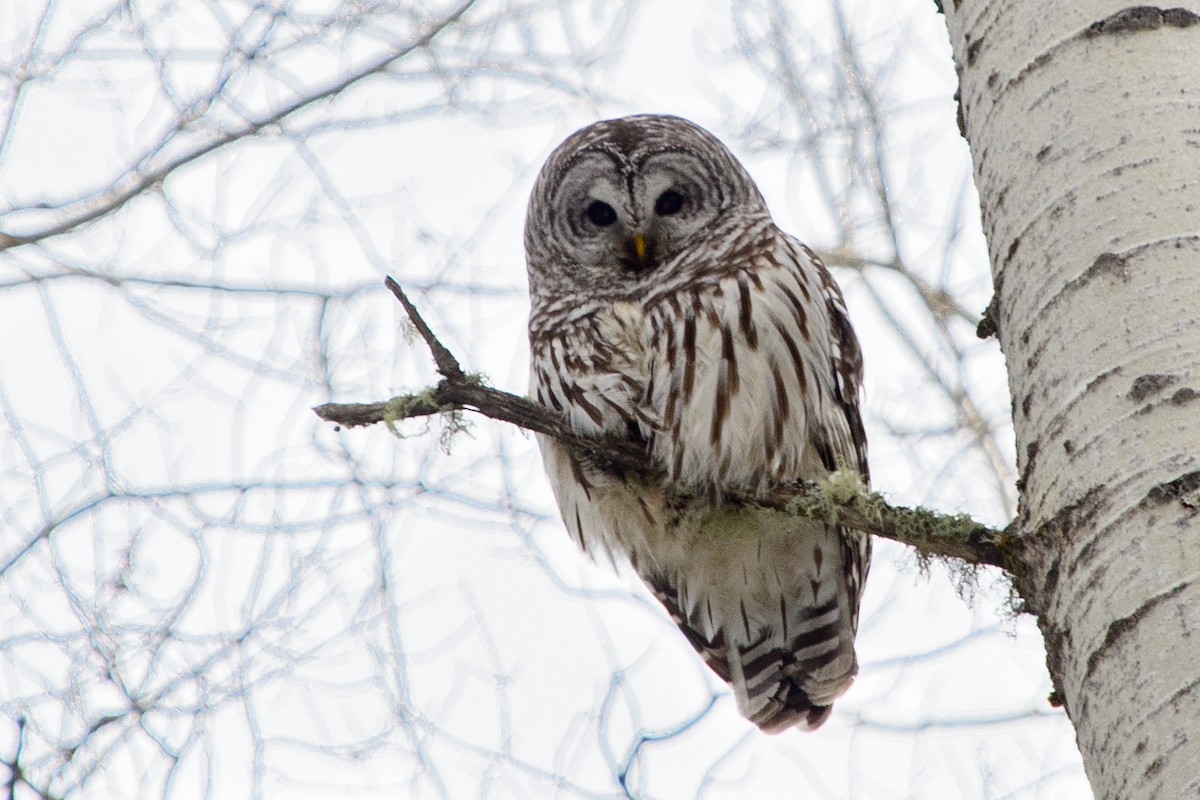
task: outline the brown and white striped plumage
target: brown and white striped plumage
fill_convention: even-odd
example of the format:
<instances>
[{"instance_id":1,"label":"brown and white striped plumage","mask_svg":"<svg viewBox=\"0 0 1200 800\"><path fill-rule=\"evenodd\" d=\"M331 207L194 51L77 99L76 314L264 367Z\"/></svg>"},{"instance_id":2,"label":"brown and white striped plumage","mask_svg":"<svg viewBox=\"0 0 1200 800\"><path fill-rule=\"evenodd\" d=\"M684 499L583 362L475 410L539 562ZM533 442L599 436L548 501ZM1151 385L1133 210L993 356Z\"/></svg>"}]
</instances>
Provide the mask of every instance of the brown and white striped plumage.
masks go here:
<instances>
[{"instance_id":1,"label":"brown and white striped plumage","mask_svg":"<svg viewBox=\"0 0 1200 800\"><path fill-rule=\"evenodd\" d=\"M676 117L641 115L596 123L573 134L547 159L531 196L525 234L532 303L530 326L533 391L538 402L563 414L578 431L615 433L643 443L672 486L693 489L690 503L667 502L658 488L634 488L584 465L553 440L541 438L544 459L566 526L586 552L627 559L710 667L734 689L741 712L765 731L820 726L857 671L853 637L871 548L868 536L767 510L720 505L722 492L760 493L792 479L818 479L844 466L867 474L866 445L858 407L862 357L840 293L826 268L809 248L776 227L754 182L724 145L700 127Z\"/></svg>"}]
</instances>

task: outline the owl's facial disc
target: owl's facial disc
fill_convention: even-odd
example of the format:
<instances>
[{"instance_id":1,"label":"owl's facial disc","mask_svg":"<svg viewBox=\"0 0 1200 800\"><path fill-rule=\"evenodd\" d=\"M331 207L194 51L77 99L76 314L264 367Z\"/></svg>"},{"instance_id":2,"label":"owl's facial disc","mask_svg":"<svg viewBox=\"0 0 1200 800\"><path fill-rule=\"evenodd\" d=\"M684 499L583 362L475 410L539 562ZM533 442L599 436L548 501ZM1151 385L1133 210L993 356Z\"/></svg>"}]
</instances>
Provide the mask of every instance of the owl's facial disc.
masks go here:
<instances>
[{"instance_id":1,"label":"owl's facial disc","mask_svg":"<svg viewBox=\"0 0 1200 800\"><path fill-rule=\"evenodd\" d=\"M617 158L608 152L585 152L568 167L556 191L556 204L568 235L570 260L596 280L623 280L636 276L647 278L687 249L702 243L721 213L722 192L709 166L693 154L667 146L638 155L630 154Z\"/></svg>"},{"instance_id":2,"label":"owl's facial disc","mask_svg":"<svg viewBox=\"0 0 1200 800\"><path fill-rule=\"evenodd\" d=\"M594 177L582 186L583 191L578 194L567 193L566 204L572 207L568 213L576 219L581 240L579 251L584 264L619 266L623 271L642 272L655 266L655 248L653 239L627 186L614 175L606 174Z\"/></svg>"},{"instance_id":3,"label":"owl's facial disc","mask_svg":"<svg viewBox=\"0 0 1200 800\"><path fill-rule=\"evenodd\" d=\"M697 207L680 188L675 188L678 182L673 175L635 176L631 182L633 189L622 191L607 180L603 180L590 187L583 202L584 228L606 245L607 254L611 260L629 272L640 273L655 269L664 258L674 254L679 244L696 226L696 221L685 219L685 210L697 211Z\"/></svg>"},{"instance_id":4,"label":"owl's facial disc","mask_svg":"<svg viewBox=\"0 0 1200 800\"><path fill-rule=\"evenodd\" d=\"M662 219L680 214L686 202L686 196L677 189L668 188L657 195L651 213L642 215L642 223L632 230L629 235L626 256L623 262L627 268L637 272L655 268L663 254L670 252L667 246L672 242L670 221Z\"/></svg>"}]
</instances>

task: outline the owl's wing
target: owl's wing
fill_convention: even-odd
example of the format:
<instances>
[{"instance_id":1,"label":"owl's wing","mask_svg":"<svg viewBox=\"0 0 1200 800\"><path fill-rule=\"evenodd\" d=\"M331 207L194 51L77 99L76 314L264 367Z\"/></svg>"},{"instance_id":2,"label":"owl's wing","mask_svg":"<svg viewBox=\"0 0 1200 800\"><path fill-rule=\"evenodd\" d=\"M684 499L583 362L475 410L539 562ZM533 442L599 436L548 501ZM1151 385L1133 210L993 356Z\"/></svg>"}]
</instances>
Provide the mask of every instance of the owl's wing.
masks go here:
<instances>
[{"instance_id":1,"label":"owl's wing","mask_svg":"<svg viewBox=\"0 0 1200 800\"><path fill-rule=\"evenodd\" d=\"M574 430L587 434L623 436L644 446L643 431L653 426L640 402L644 394L644 370L641 341L642 315L641 306L625 300L597 313L580 315L576 319L562 321L551 330L531 335L531 390L540 404L563 415ZM644 487L637 488L594 468L552 437L537 435L543 458L565 525L582 550L593 557L607 557L615 566L625 559L636 567L641 560L652 561L656 542L662 542L664 524L661 497Z\"/></svg>"},{"instance_id":2,"label":"owl's wing","mask_svg":"<svg viewBox=\"0 0 1200 800\"><path fill-rule=\"evenodd\" d=\"M822 261L806 246L797 242L799 248L819 270L822 282L822 293L826 300L830 324L830 365L834 380L835 403L846 419L853 453L848 452L843 455L844 460L858 470L866 483L869 479L865 430L861 419L860 404L863 380L863 360L861 348L851 324L843 295Z\"/></svg>"},{"instance_id":3,"label":"owl's wing","mask_svg":"<svg viewBox=\"0 0 1200 800\"><path fill-rule=\"evenodd\" d=\"M649 299L650 367L645 396L659 427L649 437L653 454L666 466L670 480L718 493L729 490L757 492L794 479L820 479L841 466L867 471L865 442L858 404L862 357L835 283L811 251L772 227L763 241L746 246L724 274ZM775 512L750 510L681 516L676 529L688 546L677 557L668 550L640 571L687 637L721 677L731 683L743 713L766 731L778 731L797 724L813 729L827 719L832 701L847 689L857 671L854 644L860 593L869 560L870 544L866 535Z\"/></svg>"}]
</instances>

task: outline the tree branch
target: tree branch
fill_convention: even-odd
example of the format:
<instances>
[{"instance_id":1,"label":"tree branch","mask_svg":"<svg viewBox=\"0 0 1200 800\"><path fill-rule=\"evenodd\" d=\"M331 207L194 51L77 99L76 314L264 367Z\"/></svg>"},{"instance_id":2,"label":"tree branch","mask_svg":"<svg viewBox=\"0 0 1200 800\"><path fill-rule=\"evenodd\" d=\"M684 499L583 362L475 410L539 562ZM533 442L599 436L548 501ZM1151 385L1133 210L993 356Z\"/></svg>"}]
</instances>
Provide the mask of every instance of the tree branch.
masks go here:
<instances>
[{"instance_id":1,"label":"tree branch","mask_svg":"<svg viewBox=\"0 0 1200 800\"><path fill-rule=\"evenodd\" d=\"M486 385L476 376L464 372L453 355L436 337L398 284L390 276L384 282L402 304L418 332L429 347L443 380L419 393L399 396L388 401L364 404L323 404L313 409L323 420L354 427L466 410L554 438L599 469L621 479L657 483L663 480L664 471L650 460L642 446L617 436L592 437L576 433L561 416L530 400ZM954 558L972 565L994 565L1013 573L1021 562L1021 539L1008 529L998 530L981 524L962 514L950 515L919 507L911 508L892 506L878 493L869 491L854 471L838 471L822 482L798 481L776 486L762 496L727 494L720 499L724 504L757 506L849 527L913 546L924 555Z\"/></svg>"},{"instance_id":2,"label":"tree branch","mask_svg":"<svg viewBox=\"0 0 1200 800\"><path fill-rule=\"evenodd\" d=\"M14 234L0 229L0 251L64 234L96 220L123 207L134 198L163 183L169 175L221 148L281 124L299 111L335 97L366 78L385 72L402 59L428 46L441 33L456 24L478 0L464 0L413 41L397 50L389 52L318 90L290 99L268 113L247 121L239 127L213 134L191 147L175 148L167 146L178 133L190 133L193 128L205 130L213 126L209 118L180 122L170 135L137 161L134 167L122 176L114 178L103 192L88 195L52 210L59 212L59 219L35 231ZM6 209L5 215L28 209ZM156 163L157 157L163 153L172 154Z\"/></svg>"}]
</instances>

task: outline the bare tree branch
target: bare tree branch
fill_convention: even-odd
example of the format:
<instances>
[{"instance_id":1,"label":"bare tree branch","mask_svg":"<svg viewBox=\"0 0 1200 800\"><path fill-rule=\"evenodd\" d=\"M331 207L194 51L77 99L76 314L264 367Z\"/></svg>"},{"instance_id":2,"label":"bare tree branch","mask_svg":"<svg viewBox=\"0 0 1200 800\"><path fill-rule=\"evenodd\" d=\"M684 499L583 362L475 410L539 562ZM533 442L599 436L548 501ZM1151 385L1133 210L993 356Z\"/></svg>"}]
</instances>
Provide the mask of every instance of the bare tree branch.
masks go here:
<instances>
[{"instance_id":1,"label":"bare tree branch","mask_svg":"<svg viewBox=\"0 0 1200 800\"><path fill-rule=\"evenodd\" d=\"M57 236L85 225L117 210L134 198L159 185L171 174L223 147L255 135L272 126L279 125L297 112L338 95L367 78L387 71L397 62L428 46L433 39L459 21L474 4L476 0L466 0L430 27L420 36L397 50L388 52L373 61L317 90L290 100L260 118L250 120L240 127L211 136L199 144L163 160L161 164L146 165L160 150L156 148L124 175L117 179L101 193L83 198L65 207L65 212L58 221L33 231L15 234L0 230L0 251ZM181 120L177 132L189 126L189 120Z\"/></svg>"},{"instance_id":2,"label":"bare tree branch","mask_svg":"<svg viewBox=\"0 0 1200 800\"><path fill-rule=\"evenodd\" d=\"M663 478L662 468L651 462L642 446L616 436L590 437L574 432L563 418L531 400L487 386L476 376L464 373L452 353L440 342L398 284L389 276L384 282L401 303L429 349L444 380L420 393L399 396L385 402L362 404L323 404L313 409L324 420L352 427L467 410L557 439L598 468L621 479L659 484ZM823 482L798 481L776 486L764 495L725 495L719 502L731 505L753 505L853 528L916 547L925 556L951 557L973 565L993 565L1013 572L1020 561L1020 539L1006 530L992 529L962 514L949 515L922 508L907 508L890 505L879 493L869 491L855 472L839 471ZM689 494L686 488L676 491L682 497Z\"/></svg>"}]
</instances>

